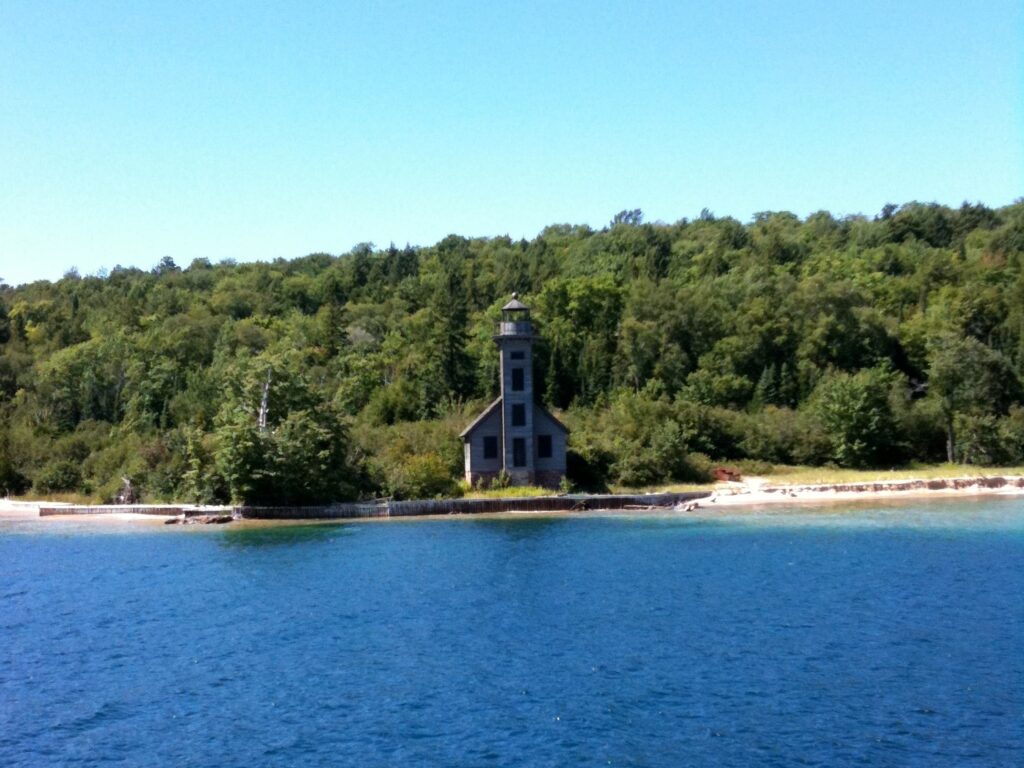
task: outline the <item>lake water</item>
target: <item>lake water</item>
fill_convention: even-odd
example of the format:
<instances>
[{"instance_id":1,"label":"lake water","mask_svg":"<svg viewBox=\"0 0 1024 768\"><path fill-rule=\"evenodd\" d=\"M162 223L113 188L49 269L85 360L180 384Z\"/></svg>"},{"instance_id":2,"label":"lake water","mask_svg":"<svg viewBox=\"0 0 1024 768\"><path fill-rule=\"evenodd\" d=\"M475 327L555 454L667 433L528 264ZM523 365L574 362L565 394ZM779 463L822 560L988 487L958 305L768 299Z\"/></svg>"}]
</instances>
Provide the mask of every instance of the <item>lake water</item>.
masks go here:
<instances>
[{"instance_id":1,"label":"lake water","mask_svg":"<svg viewBox=\"0 0 1024 768\"><path fill-rule=\"evenodd\" d=\"M761 513L700 520L660 517L469 519L201 530L108 523L34 521L0 522L0 765L255 766L379 765L638 766L1018 766L1024 763L1024 499L995 499Z\"/></svg>"}]
</instances>

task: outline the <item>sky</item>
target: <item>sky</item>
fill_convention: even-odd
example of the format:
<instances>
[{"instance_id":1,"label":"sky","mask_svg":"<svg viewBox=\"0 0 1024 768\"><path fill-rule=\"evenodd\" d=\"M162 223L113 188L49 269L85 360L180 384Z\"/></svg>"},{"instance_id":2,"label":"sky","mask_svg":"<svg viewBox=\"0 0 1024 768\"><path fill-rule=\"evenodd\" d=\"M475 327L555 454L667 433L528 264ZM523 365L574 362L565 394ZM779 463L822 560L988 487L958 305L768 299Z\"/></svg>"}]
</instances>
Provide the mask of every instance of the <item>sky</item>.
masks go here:
<instances>
[{"instance_id":1,"label":"sky","mask_svg":"<svg viewBox=\"0 0 1024 768\"><path fill-rule=\"evenodd\" d=\"M150 268L168 254L182 267L195 258L247 261L347 251L358 243L431 245L447 235L533 237L550 223L605 225L619 210L641 208L648 222L695 218L704 208L745 221L761 210L875 215L885 203L979 201L996 208L1024 196L1024 5L1016 0L836 1L480 2L353 2L5 0L0 4L0 278L11 284L58 277L71 268L88 275L117 265Z\"/></svg>"}]
</instances>

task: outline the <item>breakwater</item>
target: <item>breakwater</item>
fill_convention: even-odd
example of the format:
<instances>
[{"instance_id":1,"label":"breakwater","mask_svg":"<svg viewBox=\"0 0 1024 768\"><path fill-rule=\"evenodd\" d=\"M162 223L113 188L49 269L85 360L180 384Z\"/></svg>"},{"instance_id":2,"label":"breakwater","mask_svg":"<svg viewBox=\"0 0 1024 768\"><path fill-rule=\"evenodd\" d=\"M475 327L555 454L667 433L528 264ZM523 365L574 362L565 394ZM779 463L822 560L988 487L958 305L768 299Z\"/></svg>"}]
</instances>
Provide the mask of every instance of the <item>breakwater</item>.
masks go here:
<instances>
[{"instance_id":1,"label":"breakwater","mask_svg":"<svg viewBox=\"0 0 1024 768\"><path fill-rule=\"evenodd\" d=\"M639 494L577 495L471 499L451 499L365 502L303 507L240 506L234 508L235 514L245 519L341 519L508 513L513 512L572 512L665 509L710 496L710 490L674 493Z\"/></svg>"},{"instance_id":2,"label":"breakwater","mask_svg":"<svg viewBox=\"0 0 1024 768\"><path fill-rule=\"evenodd\" d=\"M208 514L211 508L191 505L54 505L38 504L38 510L39 516L62 516L85 515L120 514L137 514L157 516L188 516ZM215 509L229 511L229 507Z\"/></svg>"}]
</instances>

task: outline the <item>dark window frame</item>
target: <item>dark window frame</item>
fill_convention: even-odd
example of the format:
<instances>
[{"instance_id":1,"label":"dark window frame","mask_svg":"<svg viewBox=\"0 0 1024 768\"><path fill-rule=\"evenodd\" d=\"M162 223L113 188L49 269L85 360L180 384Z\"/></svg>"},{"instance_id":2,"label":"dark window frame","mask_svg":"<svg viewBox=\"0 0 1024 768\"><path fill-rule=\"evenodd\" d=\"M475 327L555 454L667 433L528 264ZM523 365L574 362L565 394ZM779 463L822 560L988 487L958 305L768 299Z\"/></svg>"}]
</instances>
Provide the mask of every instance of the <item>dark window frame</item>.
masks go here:
<instances>
[{"instance_id":1,"label":"dark window frame","mask_svg":"<svg viewBox=\"0 0 1024 768\"><path fill-rule=\"evenodd\" d=\"M525 438L513 438L513 466L518 468L526 466L526 443Z\"/></svg>"},{"instance_id":2,"label":"dark window frame","mask_svg":"<svg viewBox=\"0 0 1024 768\"><path fill-rule=\"evenodd\" d=\"M511 421L511 426L516 427L522 427L526 426L526 408L525 404L517 404L512 404Z\"/></svg>"},{"instance_id":3,"label":"dark window frame","mask_svg":"<svg viewBox=\"0 0 1024 768\"><path fill-rule=\"evenodd\" d=\"M498 459L498 436L486 435L483 438L483 459Z\"/></svg>"},{"instance_id":4,"label":"dark window frame","mask_svg":"<svg viewBox=\"0 0 1024 768\"><path fill-rule=\"evenodd\" d=\"M525 370L521 367L513 367L511 373L511 385L512 391L524 391L525 387Z\"/></svg>"},{"instance_id":5,"label":"dark window frame","mask_svg":"<svg viewBox=\"0 0 1024 768\"><path fill-rule=\"evenodd\" d=\"M510 354L510 360L525 360L525 352L521 350L516 351L512 351Z\"/></svg>"},{"instance_id":6,"label":"dark window frame","mask_svg":"<svg viewBox=\"0 0 1024 768\"><path fill-rule=\"evenodd\" d=\"M538 458L545 459L551 458L553 455L553 443L552 436L548 434L537 435L537 444Z\"/></svg>"}]
</instances>

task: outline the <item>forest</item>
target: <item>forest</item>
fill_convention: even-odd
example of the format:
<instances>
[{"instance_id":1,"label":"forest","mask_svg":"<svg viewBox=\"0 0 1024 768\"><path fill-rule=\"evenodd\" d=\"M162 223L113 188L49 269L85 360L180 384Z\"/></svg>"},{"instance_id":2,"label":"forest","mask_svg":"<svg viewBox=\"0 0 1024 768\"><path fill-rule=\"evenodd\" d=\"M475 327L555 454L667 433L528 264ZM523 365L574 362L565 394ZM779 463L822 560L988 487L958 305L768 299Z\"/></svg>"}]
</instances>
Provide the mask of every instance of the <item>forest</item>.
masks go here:
<instances>
[{"instance_id":1,"label":"forest","mask_svg":"<svg viewBox=\"0 0 1024 768\"><path fill-rule=\"evenodd\" d=\"M603 228L551 225L531 240L450 236L430 247L360 245L339 256L320 253L271 263L195 260L185 267L166 256L150 270L117 267L88 277L71 270L59 281L0 287L0 493L71 494L110 501L128 478L146 501L306 504L370 497L413 498L463 494L461 430L497 392L497 351L492 339L500 308L515 290L533 310L538 395L571 429L567 488L594 489L705 480L717 461L758 469L773 463L888 468L915 462L1021 463L1024 452L1024 199L1001 209L966 203L957 208L931 203L888 204L876 217L764 212L745 223L704 212L694 220L646 223L640 210L621 211Z\"/></svg>"}]
</instances>

